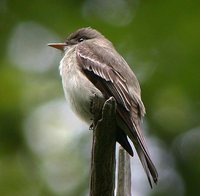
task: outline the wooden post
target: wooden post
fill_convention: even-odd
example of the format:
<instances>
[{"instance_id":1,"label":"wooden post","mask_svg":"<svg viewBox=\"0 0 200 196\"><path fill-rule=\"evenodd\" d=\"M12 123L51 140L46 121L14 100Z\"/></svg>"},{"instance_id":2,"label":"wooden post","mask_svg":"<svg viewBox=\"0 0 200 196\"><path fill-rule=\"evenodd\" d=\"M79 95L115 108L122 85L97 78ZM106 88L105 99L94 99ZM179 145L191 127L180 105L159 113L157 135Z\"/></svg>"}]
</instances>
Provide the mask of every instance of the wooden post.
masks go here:
<instances>
[{"instance_id":1,"label":"wooden post","mask_svg":"<svg viewBox=\"0 0 200 196\"><path fill-rule=\"evenodd\" d=\"M131 196L131 172L130 161L130 157L128 153L120 146L119 149L118 167L118 175L117 192L117 196Z\"/></svg>"},{"instance_id":2,"label":"wooden post","mask_svg":"<svg viewBox=\"0 0 200 196\"><path fill-rule=\"evenodd\" d=\"M115 160L116 138L116 119L115 121L116 104L115 99L111 96L105 103L102 110L102 118L98 121L96 126L94 127L93 134L92 156L91 161L91 167L90 188L90 196L114 196L115 180Z\"/></svg>"}]
</instances>

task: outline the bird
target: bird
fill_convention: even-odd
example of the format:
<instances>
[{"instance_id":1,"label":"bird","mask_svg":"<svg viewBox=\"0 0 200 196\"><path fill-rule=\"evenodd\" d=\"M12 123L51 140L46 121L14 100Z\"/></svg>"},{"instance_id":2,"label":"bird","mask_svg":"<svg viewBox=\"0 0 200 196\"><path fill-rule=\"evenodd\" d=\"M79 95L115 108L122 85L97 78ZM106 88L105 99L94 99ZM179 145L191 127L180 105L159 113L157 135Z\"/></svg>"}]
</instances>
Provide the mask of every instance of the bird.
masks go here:
<instances>
[{"instance_id":1,"label":"bird","mask_svg":"<svg viewBox=\"0 0 200 196\"><path fill-rule=\"evenodd\" d=\"M94 114L91 108L97 101L100 108L102 107L106 100L113 96L116 102L116 118L117 120L116 141L133 157L133 151L128 139L130 139L134 146L147 176L149 183L152 189L152 180L156 185L159 177L155 166L151 159L142 130L141 123L146 112L141 97L141 89L135 74L125 60L117 51L111 42L105 36L95 29L88 27L79 29L68 36L63 43L50 43L47 45L62 51L64 55L60 62L59 68L63 86L65 97L72 109L81 119L90 124L94 118Z\"/></svg>"}]
</instances>

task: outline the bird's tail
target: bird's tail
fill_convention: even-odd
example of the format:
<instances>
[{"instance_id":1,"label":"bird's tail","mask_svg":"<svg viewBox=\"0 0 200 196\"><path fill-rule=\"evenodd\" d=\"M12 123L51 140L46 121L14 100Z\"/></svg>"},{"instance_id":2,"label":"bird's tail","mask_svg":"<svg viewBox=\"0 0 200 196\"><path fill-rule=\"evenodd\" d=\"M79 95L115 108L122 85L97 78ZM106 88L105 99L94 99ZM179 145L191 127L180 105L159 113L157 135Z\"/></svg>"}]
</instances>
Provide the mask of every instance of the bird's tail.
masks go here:
<instances>
[{"instance_id":1,"label":"bird's tail","mask_svg":"<svg viewBox=\"0 0 200 196\"><path fill-rule=\"evenodd\" d=\"M152 189L152 180L150 179L153 179L154 183L157 183L158 178L158 174L156 169L151 159L147 150L146 143L145 145L144 137L142 142L140 142L140 139L134 139L132 140L134 144L136 150L140 160L142 164L148 179L149 183ZM118 126L117 135L117 140L126 151L132 156L133 156L133 152L126 135Z\"/></svg>"},{"instance_id":2,"label":"bird's tail","mask_svg":"<svg viewBox=\"0 0 200 196\"><path fill-rule=\"evenodd\" d=\"M152 189L152 185L151 178L151 176L153 180L157 185L158 178L158 174L156 169L153 163L148 154L148 152L144 151L140 144L135 144L135 148L139 157L140 160L142 164L148 179L149 183Z\"/></svg>"},{"instance_id":3,"label":"bird's tail","mask_svg":"<svg viewBox=\"0 0 200 196\"><path fill-rule=\"evenodd\" d=\"M136 150L140 160L142 164L148 179L149 183L152 189L152 183L151 179L153 179L154 183L157 184L158 178L158 174L155 166L150 157L146 143L146 142L141 129L141 119L140 117L136 118L135 119L133 115L131 119L134 131L132 132L133 134L130 138L134 144Z\"/></svg>"},{"instance_id":4,"label":"bird's tail","mask_svg":"<svg viewBox=\"0 0 200 196\"><path fill-rule=\"evenodd\" d=\"M131 146L127 138L127 136L124 132L120 127L117 127L116 138L117 142L128 152L130 156L133 156L133 151Z\"/></svg>"},{"instance_id":5,"label":"bird's tail","mask_svg":"<svg viewBox=\"0 0 200 196\"><path fill-rule=\"evenodd\" d=\"M127 136L126 135L130 138L134 145L140 160L142 164L148 179L150 185L152 188L152 178L155 184L158 180L158 174L156 169L150 157L147 147L145 139L142 133L141 126L141 122L139 118L129 118L128 113L127 116L125 114L127 113L123 113L123 116L120 112L120 117L122 117L122 120L121 118L117 118L119 127L124 131L124 135ZM123 136L123 134L119 134L118 136L122 136L118 141L125 149L131 156L132 154L132 150L130 145L126 137Z\"/></svg>"}]
</instances>

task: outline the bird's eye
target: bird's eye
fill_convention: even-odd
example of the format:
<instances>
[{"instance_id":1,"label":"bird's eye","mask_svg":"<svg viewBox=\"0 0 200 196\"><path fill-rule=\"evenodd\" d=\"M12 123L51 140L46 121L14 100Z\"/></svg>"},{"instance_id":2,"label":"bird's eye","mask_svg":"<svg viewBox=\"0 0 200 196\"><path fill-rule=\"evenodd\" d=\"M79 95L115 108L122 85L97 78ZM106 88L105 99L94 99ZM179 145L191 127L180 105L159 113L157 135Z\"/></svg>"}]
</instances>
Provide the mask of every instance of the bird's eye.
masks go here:
<instances>
[{"instance_id":1,"label":"bird's eye","mask_svg":"<svg viewBox=\"0 0 200 196\"><path fill-rule=\"evenodd\" d=\"M78 39L78 42L80 42L84 41L84 38L82 37Z\"/></svg>"}]
</instances>

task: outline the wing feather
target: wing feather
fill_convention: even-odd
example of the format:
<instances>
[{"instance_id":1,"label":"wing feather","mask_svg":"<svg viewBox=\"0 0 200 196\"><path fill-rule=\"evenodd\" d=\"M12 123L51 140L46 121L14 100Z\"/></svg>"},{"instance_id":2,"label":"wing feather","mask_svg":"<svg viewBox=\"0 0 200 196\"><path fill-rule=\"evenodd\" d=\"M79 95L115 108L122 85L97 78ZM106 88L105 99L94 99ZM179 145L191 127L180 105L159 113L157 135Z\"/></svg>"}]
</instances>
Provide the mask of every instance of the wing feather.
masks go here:
<instances>
[{"instance_id":1,"label":"wing feather","mask_svg":"<svg viewBox=\"0 0 200 196\"><path fill-rule=\"evenodd\" d=\"M151 160L147 149L145 140L141 131L140 119L142 114L145 112L143 104L141 100L136 96L131 95L128 88L127 83L124 77L117 71L113 67L115 63L118 64L117 59L112 59L114 58L112 54L109 54L109 51L105 48L100 47L96 44L95 47L91 48L92 46L86 43L82 43L76 48L77 60L80 68L89 80L104 94L105 98L109 98L110 96L114 97L117 103L117 112L126 126L127 126L130 133L128 135L137 147L137 151L139 154L140 159L142 163L151 185L151 182L149 176L149 171L153 178L154 182L157 182L157 177L158 175L155 167ZM142 151L145 154L141 155ZM103 56L107 54L106 58Z\"/></svg>"},{"instance_id":2,"label":"wing feather","mask_svg":"<svg viewBox=\"0 0 200 196\"><path fill-rule=\"evenodd\" d=\"M109 90L117 100L120 104L124 105L128 112L129 110L130 112L131 104L131 98L129 94L129 91L125 82L121 75L110 66L101 61L98 60L96 55L90 53L89 48L88 48L84 46L78 48L77 53L77 58L80 63L83 70L83 72L87 73L87 71L93 72L95 75L101 78L104 85L106 85Z\"/></svg>"}]
</instances>

